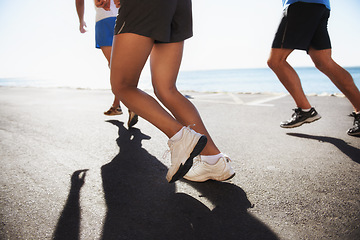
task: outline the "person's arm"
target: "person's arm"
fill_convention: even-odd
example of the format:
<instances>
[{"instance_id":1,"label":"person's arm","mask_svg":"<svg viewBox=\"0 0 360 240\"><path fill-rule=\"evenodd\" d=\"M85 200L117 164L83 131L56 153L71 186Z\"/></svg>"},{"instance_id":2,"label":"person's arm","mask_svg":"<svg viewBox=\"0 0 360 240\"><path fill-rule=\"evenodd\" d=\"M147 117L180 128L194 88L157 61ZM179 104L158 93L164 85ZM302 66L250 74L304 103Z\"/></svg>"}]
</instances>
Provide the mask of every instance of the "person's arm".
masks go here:
<instances>
[{"instance_id":1,"label":"person's arm","mask_svg":"<svg viewBox=\"0 0 360 240\"><path fill-rule=\"evenodd\" d=\"M80 26L79 24L79 29L81 33L85 33L86 31L86 22L84 20L84 0L75 0L77 13L78 15Z\"/></svg>"}]
</instances>

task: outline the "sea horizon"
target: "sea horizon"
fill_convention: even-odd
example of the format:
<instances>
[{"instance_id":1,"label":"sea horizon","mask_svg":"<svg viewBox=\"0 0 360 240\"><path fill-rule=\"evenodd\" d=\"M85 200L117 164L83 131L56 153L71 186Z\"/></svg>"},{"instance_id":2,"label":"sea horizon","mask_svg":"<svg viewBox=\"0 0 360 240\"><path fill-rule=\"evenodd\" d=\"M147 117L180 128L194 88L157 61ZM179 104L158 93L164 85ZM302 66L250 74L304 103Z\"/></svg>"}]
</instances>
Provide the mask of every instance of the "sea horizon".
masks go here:
<instances>
[{"instance_id":1,"label":"sea horizon","mask_svg":"<svg viewBox=\"0 0 360 240\"><path fill-rule=\"evenodd\" d=\"M274 73L268 68L240 68L238 69L220 69L202 70L180 71L178 77L177 84L177 88L181 91L212 92L252 93L288 93ZM56 80L46 80L23 78L0 78L0 86L7 87L27 87L50 88L60 88L104 90L110 89L109 81L100 82L84 81L71 79L67 82ZM323 74L314 67L294 67L302 82L303 88L306 94L324 95L341 94L334 84ZM344 67L352 76L357 87L360 88L360 66ZM146 90L152 90L151 77L145 74L141 76L139 83L139 88Z\"/></svg>"}]
</instances>

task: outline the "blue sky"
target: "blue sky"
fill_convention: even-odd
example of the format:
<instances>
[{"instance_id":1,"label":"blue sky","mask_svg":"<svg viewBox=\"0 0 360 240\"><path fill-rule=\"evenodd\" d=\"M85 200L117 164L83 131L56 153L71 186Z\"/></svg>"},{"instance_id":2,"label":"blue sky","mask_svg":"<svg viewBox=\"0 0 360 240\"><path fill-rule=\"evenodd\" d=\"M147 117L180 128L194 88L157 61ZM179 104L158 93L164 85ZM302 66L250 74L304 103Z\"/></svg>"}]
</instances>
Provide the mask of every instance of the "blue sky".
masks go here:
<instances>
[{"instance_id":1,"label":"blue sky","mask_svg":"<svg viewBox=\"0 0 360 240\"><path fill-rule=\"evenodd\" d=\"M21 77L70 81L75 78L90 79L104 78L108 71L105 58L101 55L101 51L94 48L94 9L92 0L85 0L86 6L85 18L88 26L88 32L82 35L78 30L78 21L75 8L75 0L44 0L10 1L0 0L0 78L15 77ZM281 16L281 0L259 0L255 1L235 0L193 0L194 30L194 37L186 42L182 70L219 69L248 68L266 67L266 61L268 57L272 40ZM333 57L341 66L360 66L360 0L331 0L332 8L329 29L333 47ZM288 60L295 66L313 66L305 52L298 51Z\"/></svg>"}]
</instances>

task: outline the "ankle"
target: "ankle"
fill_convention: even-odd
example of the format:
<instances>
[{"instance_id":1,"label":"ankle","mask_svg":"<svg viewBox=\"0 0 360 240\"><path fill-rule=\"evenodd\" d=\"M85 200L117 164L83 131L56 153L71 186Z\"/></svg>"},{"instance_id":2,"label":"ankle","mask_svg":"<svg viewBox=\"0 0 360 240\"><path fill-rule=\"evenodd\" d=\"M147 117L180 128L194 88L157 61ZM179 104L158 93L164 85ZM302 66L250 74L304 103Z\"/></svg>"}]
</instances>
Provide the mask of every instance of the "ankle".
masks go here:
<instances>
[{"instance_id":1,"label":"ankle","mask_svg":"<svg viewBox=\"0 0 360 240\"><path fill-rule=\"evenodd\" d=\"M304 109L302 108L301 110L304 112L309 112L311 109L312 108Z\"/></svg>"},{"instance_id":2,"label":"ankle","mask_svg":"<svg viewBox=\"0 0 360 240\"><path fill-rule=\"evenodd\" d=\"M300 108L302 111L307 112L311 110L311 108L314 108L310 105L306 105L301 107L299 105L298 108Z\"/></svg>"},{"instance_id":3,"label":"ankle","mask_svg":"<svg viewBox=\"0 0 360 240\"><path fill-rule=\"evenodd\" d=\"M174 142L179 141L182 137L183 133L183 129L184 127L182 128L169 139Z\"/></svg>"}]
</instances>

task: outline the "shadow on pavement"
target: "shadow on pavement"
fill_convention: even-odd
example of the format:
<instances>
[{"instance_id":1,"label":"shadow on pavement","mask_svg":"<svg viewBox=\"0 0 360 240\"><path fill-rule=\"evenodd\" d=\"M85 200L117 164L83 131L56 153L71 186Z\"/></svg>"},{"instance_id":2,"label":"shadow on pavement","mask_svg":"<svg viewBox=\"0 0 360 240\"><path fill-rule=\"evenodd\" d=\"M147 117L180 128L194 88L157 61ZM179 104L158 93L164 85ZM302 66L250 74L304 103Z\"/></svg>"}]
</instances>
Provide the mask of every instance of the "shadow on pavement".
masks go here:
<instances>
[{"instance_id":1,"label":"shadow on pavement","mask_svg":"<svg viewBox=\"0 0 360 240\"><path fill-rule=\"evenodd\" d=\"M323 136L317 136L304 134L296 133L288 133L286 134L292 136L297 137L310 139L317 140L323 142L327 142L332 144L335 146L342 152L355 162L360 163L360 149L354 147L350 145L343 140L341 139Z\"/></svg>"},{"instance_id":2,"label":"shadow on pavement","mask_svg":"<svg viewBox=\"0 0 360 240\"><path fill-rule=\"evenodd\" d=\"M124 127L122 122L113 120L108 121L119 128L119 136L117 143L120 149L119 153L112 161L101 168L103 186L107 210L103 228L103 234L101 239L128 239L135 240L152 239L156 240L169 239L173 240L210 239L243 239L250 240L257 239L262 240L279 238L264 224L247 212L251 205L244 191L239 187L233 184L210 181L203 183L195 183L183 180L183 181L199 191L201 195L211 201L215 207L211 210L200 201L184 193L176 193L176 184L170 184L166 181L165 176L168 169L156 158L143 149L141 142L151 138L135 128L128 130Z\"/></svg>"},{"instance_id":3,"label":"shadow on pavement","mask_svg":"<svg viewBox=\"0 0 360 240\"><path fill-rule=\"evenodd\" d=\"M80 190L84 183L87 169L85 170L80 170L76 171L72 174L71 181L71 186L66 203L57 224L53 237L54 240L62 240L79 239L80 231L80 218L81 220L80 211L80 202L79 204L80 196Z\"/></svg>"}]
</instances>

